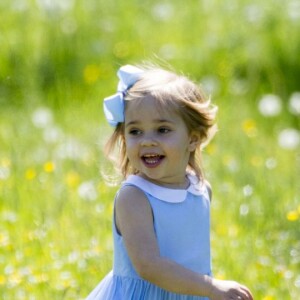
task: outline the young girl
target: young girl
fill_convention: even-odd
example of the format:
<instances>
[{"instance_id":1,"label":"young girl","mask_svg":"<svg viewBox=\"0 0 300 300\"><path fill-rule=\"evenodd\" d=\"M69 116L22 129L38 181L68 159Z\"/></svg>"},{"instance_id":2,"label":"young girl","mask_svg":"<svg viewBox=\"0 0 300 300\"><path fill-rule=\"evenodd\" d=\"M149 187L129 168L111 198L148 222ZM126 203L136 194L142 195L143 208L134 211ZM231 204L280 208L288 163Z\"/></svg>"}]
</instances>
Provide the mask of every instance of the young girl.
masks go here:
<instances>
[{"instance_id":1,"label":"young girl","mask_svg":"<svg viewBox=\"0 0 300 300\"><path fill-rule=\"evenodd\" d=\"M216 280L211 276L210 235L210 202L211 194L209 184L205 181L199 162L200 149L213 135L215 131L214 121L216 108L211 106L197 86L185 77L157 68L138 68L127 64L118 71L119 78L118 93L104 100L104 110L107 120L116 129L107 144L106 153L111 154L117 145L119 149L119 165L125 179L115 199L113 226L114 248L114 262L113 269L88 296L87 300L165 300L198 299L225 300L229 299L244 300L253 299L249 289L237 282Z\"/></svg>"}]
</instances>

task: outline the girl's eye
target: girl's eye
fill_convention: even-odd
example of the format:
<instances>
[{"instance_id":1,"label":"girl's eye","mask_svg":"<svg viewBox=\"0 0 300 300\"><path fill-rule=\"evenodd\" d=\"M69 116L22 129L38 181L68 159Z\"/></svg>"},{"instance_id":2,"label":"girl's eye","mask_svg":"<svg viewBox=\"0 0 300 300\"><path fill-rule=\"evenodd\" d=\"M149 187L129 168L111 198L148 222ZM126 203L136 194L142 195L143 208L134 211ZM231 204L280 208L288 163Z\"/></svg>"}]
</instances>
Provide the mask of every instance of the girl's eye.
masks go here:
<instances>
[{"instance_id":1,"label":"girl's eye","mask_svg":"<svg viewBox=\"0 0 300 300\"><path fill-rule=\"evenodd\" d=\"M159 133L167 133L171 131L169 128L165 127L162 127L158 129Z\"/></svg>"},{"instance_id":2,"label":"girl's eye","mask_svg":"<svg viewBox=\"0 0 300 300\"><path fill-rule=\"evenodd\" d=\"M133 136L139 135L143 132L142 131L138 129L131 129L129 132L130 135L135 135Z\"/></svg>"}]
</instances>

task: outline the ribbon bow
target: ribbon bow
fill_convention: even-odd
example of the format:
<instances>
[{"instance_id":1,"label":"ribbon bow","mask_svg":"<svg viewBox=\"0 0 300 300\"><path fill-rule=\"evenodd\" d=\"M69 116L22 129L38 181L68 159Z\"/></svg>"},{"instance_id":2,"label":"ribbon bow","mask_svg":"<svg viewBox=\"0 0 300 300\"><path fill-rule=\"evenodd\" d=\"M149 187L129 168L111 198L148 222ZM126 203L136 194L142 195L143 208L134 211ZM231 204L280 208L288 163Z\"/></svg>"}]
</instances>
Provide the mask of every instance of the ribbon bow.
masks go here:
<instances>
[{"instance_id":1,"label":"ribbon bow","mask_svg":"<svg viewBox=\"0 0 300 300\"><path fill-rule=\"evenodd\" d=\"M139 80L140 76L144 71L134 66L130 65L125 65L120 68L117 73L120 80L118 84L117 93L109 97L105 98L103 103L105 116L108 122L111 126L116 127L118 123L124 122L124 96L127 90L135 84L137 80Z\"/></svg>"}]
</instances>

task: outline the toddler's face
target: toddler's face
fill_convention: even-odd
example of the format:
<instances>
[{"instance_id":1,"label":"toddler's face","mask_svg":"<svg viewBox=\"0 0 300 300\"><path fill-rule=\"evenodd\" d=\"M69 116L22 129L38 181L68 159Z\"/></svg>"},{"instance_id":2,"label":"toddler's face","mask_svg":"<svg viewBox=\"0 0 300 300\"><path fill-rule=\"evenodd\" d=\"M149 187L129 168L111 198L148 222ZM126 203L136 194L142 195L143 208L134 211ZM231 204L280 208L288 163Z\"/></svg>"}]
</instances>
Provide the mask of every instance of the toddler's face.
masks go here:
<instances>
[{"instance_id":1,"label":"toddler's face","mask_svg":"<svg viewBox=\"0 0 300 300\"><path fill-rule=\"evenodd\" d=\"M140 175L158 184L180 188L185 186L186 182L185 176L187 166L191 152L194 151L197 145L197 138L194 134L190 134L182 118L175 112L162 108L157 104L157 100L150 96L148 96L143 99L137 101L133 100L127 102L125 114L125 139L127 155L130 162L133 167L138 170Z\"/></svg>"}]
</instances>

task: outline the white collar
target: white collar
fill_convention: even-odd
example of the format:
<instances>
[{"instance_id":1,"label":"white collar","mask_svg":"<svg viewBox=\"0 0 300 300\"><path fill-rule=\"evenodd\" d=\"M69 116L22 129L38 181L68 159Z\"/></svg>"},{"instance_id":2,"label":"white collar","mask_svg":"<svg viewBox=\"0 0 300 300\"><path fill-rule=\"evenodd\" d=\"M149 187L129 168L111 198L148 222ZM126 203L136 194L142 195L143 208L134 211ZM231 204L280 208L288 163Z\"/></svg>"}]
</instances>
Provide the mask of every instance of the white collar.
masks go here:
<instances>
[{"instance_id":1,"label":"white collar","mask_svg":"<svg viewBox=\"0 0 300 300\"><path fill-rule=\"evenodd\" d=\"M157 185L137 175L129 175L127 179L122 185L133 185L139 188L149 194L163 201L171 203L178 203L183 202L186 198L188 192L198 196L203 195L208 198L207 190L204 184L200 182L196 176L192 175L187 175L190 183L189 187L186 189L173 189Z\"/></svg>"}]
</instances>

